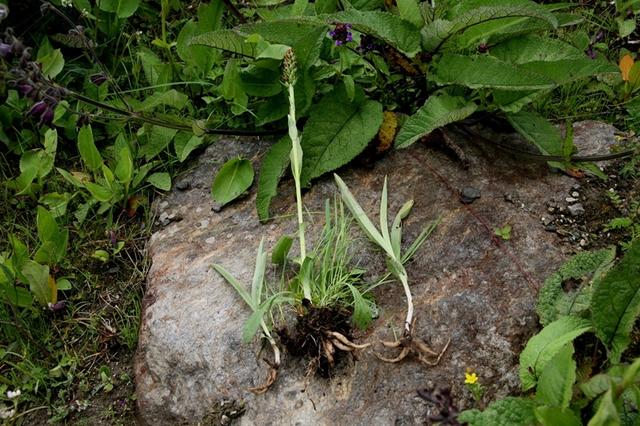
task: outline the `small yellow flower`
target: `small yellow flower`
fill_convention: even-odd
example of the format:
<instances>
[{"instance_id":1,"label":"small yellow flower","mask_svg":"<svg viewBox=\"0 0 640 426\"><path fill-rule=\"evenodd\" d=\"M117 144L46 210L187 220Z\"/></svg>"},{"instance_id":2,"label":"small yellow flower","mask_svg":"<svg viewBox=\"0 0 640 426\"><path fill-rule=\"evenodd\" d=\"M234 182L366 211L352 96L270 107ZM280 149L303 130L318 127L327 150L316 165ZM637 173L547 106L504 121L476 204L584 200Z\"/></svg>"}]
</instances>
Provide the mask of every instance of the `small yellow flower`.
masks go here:
<instances>
[{"instance_id":1,"label":"small yellow flower","mask_svg":"<svg viewBox=\"0 0 640 426\"><path fill-rule=\"evenodd\" d=\"M465 384L474 384L478 382L478 377L476 373L465 373Z\"/></svg>"}]
</instances>

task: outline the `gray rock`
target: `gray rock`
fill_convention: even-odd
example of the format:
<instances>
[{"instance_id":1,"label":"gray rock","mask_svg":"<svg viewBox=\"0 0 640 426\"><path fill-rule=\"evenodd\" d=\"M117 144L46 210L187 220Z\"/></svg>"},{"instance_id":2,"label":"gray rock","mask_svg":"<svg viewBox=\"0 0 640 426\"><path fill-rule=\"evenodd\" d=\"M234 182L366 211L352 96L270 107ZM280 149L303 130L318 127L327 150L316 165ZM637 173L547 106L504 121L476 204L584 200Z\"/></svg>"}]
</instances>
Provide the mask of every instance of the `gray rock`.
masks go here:
<instances>
[{"instance_id":1,"label":"gray rock","mask_svg":"<svg viewBox=\"0 0 640 426\"><path fill-rule=\"evenodd\" d=\"M261 140L221 140L206 150L190 173L191 190L170 192L163 207L183 217L155 233L147 245L152 262L147 281L135 367L138 411L141 423L156 426L195 422L216 410L222 400L244 402L245 413L238 421L244 425L362 425L425 424L427 407L416 395L416 389L431 385L451 387L460 408L470 408L473 400L463 384L465 368L475 368L491 399L519 390L518 354L538 326L534 308L537 291L544 279L568 256L557 235L545 231L539 224L552 194L567 193L573 183L570 177L549 174L546 166L518 160L492 148L462 143L471 163L466 172L445 155L418 144L401 151L393 151L370 168L355 168L339 172L363 207L373 215L378 211L379 196L385 174L389 179L389 202L392 215L409 198L416 203L404 226L405 244L410 244L427 222L440 217L442 221L408 267L417 318L415 335L440 350L450 338L452 343L438 366L428 368L411 358L395 365L379 361L371 351L364 351L335 371L329 380L307 375L307 363L285 354L278 381L266 394L255 396L246 389L261 383L266 376L259 342L241 343L242 325L251 313L233 289L209 267L220 262L244 283L250 283L258 241L263 235L269 250L283 233L294 234L296 227L292 215L261 226L255 211L255 187L246 198L215 212L208 188L215 173L225 161L238 155L258 160L270 143ZM405 308L402 287L392 282L374 291L381 313L369 330L356 336L359 342L389 339L400 330ZM305 204L310 212L321 211L324 200L336 194L330 177L319 180L305 195ZM359 264L375 275L383 272L384 259L363 238L356 248ZM271 210L277 218L295 213L291 182L284 182ZM462 207L457 196L448 189L472 186L484 194L472 206ZM515 224L511 240L497 245L493 242L493 229L506 223ZM527 210L498 201L514 189ZM425 162L448 180L448 187L424 166ZM320 223L314 223L307 233L312 240ZM376 343L375 351L384 350Z\"/></svg>"},{"instance_id":2,"label":"gray rock","mask_svg":"<svg viewBox=\"0 0 640 426\"><path fill-rule=\"evenodd\" d=\"M568 209L569 211L572 216L580 216L584 214L585 210L582 204L581 203L578 203L570 205L569 204Z\"/></svg>"},{"instance_id":3,"label":"gray rock","mask_svg":"<svg viewBox=\"0 0 640 426\"><path fill-rule=\"evenodd\" d=\"M461 198L461 201L465 204L470 204L481 197L481 192L479 189L472 187L468 186L464 186L466 187L463 187L460 194Z\"/></svg>"},{"instance_id":4,"label":"gray rock","mask_svg":"<svg viewBox=\"0 0 640 426\"><path fill-rule=\"evenodd\" d=\"M577 155L584 156L610 154L611 148L618 144L615 135L617 131L615 127L610 124L597 121L587 120L585 121L577 122L573 124L574 132L574 136L573 140L574 144L577 149Z\"/></svg>"}]
</instances>

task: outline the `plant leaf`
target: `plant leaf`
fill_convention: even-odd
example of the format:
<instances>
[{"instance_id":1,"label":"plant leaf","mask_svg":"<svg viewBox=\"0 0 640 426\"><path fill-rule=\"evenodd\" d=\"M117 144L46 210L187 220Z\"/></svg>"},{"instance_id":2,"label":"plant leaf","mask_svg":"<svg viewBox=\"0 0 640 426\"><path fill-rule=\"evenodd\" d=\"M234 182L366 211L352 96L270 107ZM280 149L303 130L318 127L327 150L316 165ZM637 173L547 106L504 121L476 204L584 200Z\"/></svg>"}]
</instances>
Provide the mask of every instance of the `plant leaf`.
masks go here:
<instances>
[{"instance_id":1,"label":"plant leaf","mask_svg":"<svg viewBox=\"0 0 640 426\"><path fill-rule=\"evenodd\" d=\"M555 407L568 408L571 400L573 385L576 379L576 363L573 359L574 348L572 344L567 344L552 358L542 372L538 381L536 391L536 398L540 404Z\"/></svg>"},{"instance_id":2,"label":"plant leaf","mask_svg":"<svg viewBox=\"0 0 640 426\"><path fill-rule=\"evenodd\" d=\"M271 261L275 264L281 265L285 263L288 254L293 244L293 240L290 236L284 235L278 241L272 251Z\"/></svg>"},{"instance_id":3,"label":"plant leaf","mask_svg":"<svg viewBox=\"0 0 640 426\"><path fill-rule=\"evenodd\" d=\"M540 424L546 426L582 426L583 424L580 418L569 408L543 406L535 408L535 415Z\"/></svg>"},{"instance_id":4,"label":"plant leaf","mask_svg":"<svg viewBox=\"0 0 640 426\"><path fill-rule=\"evenodd\" d=\"M49 267L30 260L22 269L22 273L28 280L30 291L41 305L45 306L52 301L50 288L49 285Z\"/></svg>"},{"instance_id":5,"label":"plant leaf","mask_svg":"<svg viewBox=\"0 0 640 426\"><path fill-rule=\"evenodd\" d=\"M202 137L195 135L187 136L179 138L177 135L174 141L174 148L180 162L184 162L192 151L201 145L205 141Z\"/></svg>"},{"instance_id":6,"label":"plant leaf","mask_svg":"<svg viewBox=\"0 0 640 426\"><path fill-rule=\"evenodd\" d=\"M80 130L78 134L78 149L85 165L92 171L96 171L102 167L102 158L94 142L91 126L89 125L84 125Z\"/></svg>"},{"instance_id":7,"label":"plant leaf","mask_svg":"<svg viewBox=\"0 0 640 426\"><path fill-rule=\"evenodd\" d=\"M609 350L609 358L614 364L619 362L622 354L630 342L630 334L636 319L640 313L640 240L635 240L620 263L616 266L601 280L595 284L592 300L592 317L596 334Z\"/></svg>"},{"instance_id":8,"label":"plant leaf","mask_svg":"<svg viewBox=\"0 0 640 426\"><path fill-rule=\"evenodd\" d=\"M301 180L301 186L308 186L311 180L346 164L363 151L371 140L375 137L383 119L382 105L378 102L366 98L358 86L354 101L350 102L343 85L339 85L336 89L322 98L311 110L309 119L304 128L301 138L301 144L304 155Z\"/></svg>"},{"instance_id":9,"label":"plant leaf","mask_svg":"<svg viewBox=\"0 0 640 426\"><path fill-rule=\"evenodd\" d=\"M406 218L409 214L414 204L413 200L409 200L400 208L394 219L391 229L390 239L394 254L396 258L401 259L401 249L402 227L402 220Z\"/></svg>"},{"instance_id":10,"label":"plant leaf","mask_svg":"<svg viewBox=\"0 0 640 426\"><path fill-rule=\"evenodd\" d=\"M250 58L254 58L257 54L255 44L246 42L246 37L233 30L224 29L205 33L194 37L190 41L189 45L202 45L218 49Z\"/></svg>"},{"instance_id":11,"label":"plant leaf","mask_svg":"<svg viewBox=\"0 0 640 426\"><path fill-rule=\"evenodd\" d=\"M451 96L441 92L440 94L429 97L423 106L413 115L407 120L400 130L396 138L395 146L398 148L404 148L409 146L424 136L439 128L451 123L462 120L473 114L477 108L476 104L461 97Z\"/></svg>"},{"instance_id":12,"label":"plant leaf","mask_svg":"<svg viewBox=\"0 0 640 426\"><path fill-rule=\"evenodd\" d=\"M462 85L473 89L484 88L491 88L517 91L551 89L557 84L550 78L533 71L526 70L523 65L510 64L490 56L466 56L455 54L443 54L437 66L433 79L439 85Z\"/></svg>"},{"instance_id":13,"label":"plant leaf","mask_svg":"<svg viewBox=\"0 0 640 426\"><path fill-rule=\"evenodd\" d=\"M165 191L169 191L171 188L171 177L169 173L165 172L158 172L154 173L147 178L147 180L150 184L159 189Z\"/></svg>"},{"instance_id":14,"label":"plant leaf","mask_svg":"<svg viewBox=\"0 0 640 426\"><path fill-rule=\"evenodd\" d=\"M373 317L370 306L369 302L365 299L360 291L356 287L351 284L346 283L351 291L353 297L354 303L352 318L353 323L362 330L365 330L371 322Z\"/></svg>"},{"instance_id":15,"label":"plant leaf","mask_svg":"<svg viewBox=\"0 0 640 426\"><path fill-rule=\"evenodd\" d=\"M520 376L522 388L525 391L535 386L539 376L543 372L547 365L564 346L580 335L592 329L591 321L585 319L574 317L563 317L543 328L544 329L531 338L520 355Z\"/></svg>"},{"instance_id":16,"label":"plant leaf","mask_svg":"<svg viewBox=\"0 0 640 426\"><path fill-rule=\"evenodd\" d=\"M508 114L507 118L512 126L526 139L538 147L542 154L562 156L564 150L562 150L564 142L559 130L547 120L535 112L522 111L514 114Z\"/></svg>"},{"instance_id":17,"label":"plant leaf","mask_svg":"<svg viewBox=\"0 0 640 426\"><path fill-rule=\"evenodd\" d=\"M259 218L262 222L269 219L269 208L271 201L277 194L278 183L290 164L291 141L289 136L284 136L269 149L261 163L256 200L256 205Z\"/></svg>"},{"instance_id":18,"label":"plant leaf","mask_svg":"<svg viewBox=\"0 0 640 426\"><path fill-rule=\"evenodd\" d=\"M477 7L470 7L451 20L435 19L424 27L421 32L422 47L429 52L437 50L446 42L467 29L486 22L501 19L519 17L525 17L538 19L546 23L548 27L555 28L558 23L554 15L543 7L531 1L511 1L506 4L503 0L486 0L482 2L468 2L469 5L477 5Z\"/></svg>"},{"instance_id":19,"label":"plant leaf","mask_svg":"<svg viewBox=\"0 0 640 426\"><path fill-rule=\"evenodd\" d=\"M222 205L224 205L235 199L242 194L251 186L254 177L254 173L252 165L250 161L245 159L235 158L225 163L217 174L213 182L211 192L213 199Z\"/></svg>"},{"instance_id":20,"label":"plant leaf","mask_svg":"<svg viewBox=\"0 0 640 426\"><path fill-rule=\"evenodd\" d=\"M229 272L221 265L217 264L213 264L212 266L216 272L218 272L237 292L241 297L254 312L258 307L254 305L250 294L238 280Z\"/></svg>"},{"instance_id":21,"label":"plant leaf","mask_svg":"<svg viewBox=\"0 0 640 426\"><path fill-rule=\"evenodd\" d=\"M264 236L260 241L256 257L256 262L252 281L251 292L251 296L254 306L259 306L262 295L266 265L267 253L263 250L264 242Z\"/></svg>"},{"instance_id":22,"label":"plant leaf","mask_svg":"<svg viewBox=\"0 0 640 426\"><path fill-rule=\"evenodd\" d=\"M529 426L537 424L534 412L535 404L534 400L527 398L507 397L492 403L483 411L475 410L467 410L461 413L457 420L463 423L467 423L471 426Z\"/></svg>"}]
</instances>

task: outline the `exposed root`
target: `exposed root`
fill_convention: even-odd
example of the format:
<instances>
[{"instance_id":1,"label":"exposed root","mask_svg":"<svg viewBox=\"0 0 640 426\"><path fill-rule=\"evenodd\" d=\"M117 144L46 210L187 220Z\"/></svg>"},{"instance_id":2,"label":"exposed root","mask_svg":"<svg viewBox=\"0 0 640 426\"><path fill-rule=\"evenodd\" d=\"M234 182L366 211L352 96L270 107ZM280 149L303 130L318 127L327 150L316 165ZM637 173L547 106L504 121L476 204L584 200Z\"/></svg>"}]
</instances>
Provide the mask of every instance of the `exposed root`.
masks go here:
<instances>
[{"instance_id":1,"label":"exposed root","mask_svg":"<svg viewBox=\"0 0 640 426\"><path fill-rule=\"evenodd\" d=\"M278 367L267 362L270 366L269 372L266 381L262 385L250 388L249 389L252 393L257 394L262 394L266 392L273 385L277 379L278 375Z\"/></svg>"},{"instance_id":2,"label":"exposed root","mask_svg":"<svg viewBox=\"0 0 640 426\"><path fill-rule=\"evenodd\" d=\"M337 345L340 344L353 350L358 349L364 349L372 345L371 343L361 344L357 344L349 340L347 337L340 333L335 331L329 331L325 333L328 337L333 338L332 341L337 347L341 347Z\"/></svg>"},{"instance_id":3,"label":"exposed root","mask_svg":"<svg viewBox=\"0 0 640 426\"><path fill-rule=\"evenodd\" d=\"M263 384L255 387L249 388L249 392L250 391L255 394L260 394L264 393L274 384L277 379L280 365L280 351L277 345L273 339L269 335L268 339L272 349L274 356L274 361L272 362L265 358L263 360L269 367L267 378Z\"/></svg>"},{"instance_id":4,"label":"exposed root","mask_svg":"<svg viewBox=\"0 0 640 426\"><path fill-rule=\"evenodd\" d=\"M415 318L408 332L406 330L402 338L394 341L379 341L385 348L400 348L400 352L395 358L388 358L376 352L373 352L377 358L385 362L393 363L397 363L401 361L411 354L415 354L419 361L428 366L435 366L440 362L444 354L448 348L451 340L449 339L440 353L433 350L423 341L414 337L412 331L415 324Z\"/></svg>"}]
</instances>

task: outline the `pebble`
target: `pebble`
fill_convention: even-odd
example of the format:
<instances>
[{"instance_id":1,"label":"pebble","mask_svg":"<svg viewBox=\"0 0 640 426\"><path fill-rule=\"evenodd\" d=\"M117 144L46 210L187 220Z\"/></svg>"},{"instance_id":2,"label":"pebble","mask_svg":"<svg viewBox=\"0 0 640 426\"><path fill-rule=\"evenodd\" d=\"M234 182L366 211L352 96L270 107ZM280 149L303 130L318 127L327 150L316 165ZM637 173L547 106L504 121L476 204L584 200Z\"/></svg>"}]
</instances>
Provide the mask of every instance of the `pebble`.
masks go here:
<instances>
[{"instance_id":1,"label":"pebble","mask_svg":"<svg viewBox=\"0 0 640 426\"><path fill-rule=\"evenodd\" d=\"M545 231L550 232L556 232L557 230L557 226L553 224L548 224L550 225L545 226Z\"/></svg>"},{"instance_id":2,"label":"pebble","mask_svg":"<svg viewBox=\"0 0 640 426\"><path fill-rule=\"evenodd\" d=\"M581 247L585 247L589 244L587 240L583 238L579 242L579 244Z\"/></svg>"},{"instance_id":3,"label":"pebble","mask_svg":"<svg viewBox=\"0 0 640 426\"><path fill-rule=\"evenodd\" d=\"M467 186L468 187L463 187L461 193L461 201L465 204L471 204L477 199L481 197L481 193L479 189L473 187Z\"/></svg>"},{"instance_id":4,"label":"pebble","mask_svg":"<svg viewBox=\"0 0 640 426\"><path fill-rule=\"evenodd\" d=\"M574 216L580 216L584 214L585 210L582 204L581 203L577 203L572 205L568 206L569 212Z\"/></svg>"},{"instance_id":5,"label":"pebble","mask_svg":"<svg viewBox=\"0 0 640 426\"><path fill-rule=\"evenodd\" d=\"M179 190L183 191L187 190L191 188L191 181L187 179L185 179L178 181L176 184L176 188Z\"/></svg>"},{"instance_id":6,"label":"pebble","mask_svg":"<svg viewBox=\"0 0 640 426\"><path fill-rule=\"evenodd\" d=\"M547 226L552 223L553 219L543 216L541 219L542 224L546 226Z\"/></svg>"},{"instance_id":7,"label":"pebble","mask_svg":"<svg viewBox=\"0 0 640 426\"><path fill-rule=\"evenodd\" d=\"M565 198L565 200L567 203L574 203L578 201L576 198L572 197L569 197Z\"/></svg>"},{"instance_id":8,"label":"pebble","mask_svg":"<svg viewBox=\"0 0 640 426\"><path fill-rule=\"evenodd\" d=\"M571 194L571 196L576 198L579 197L579 193L577 191L573 191Z\"/></svg>"}]
</instances>

